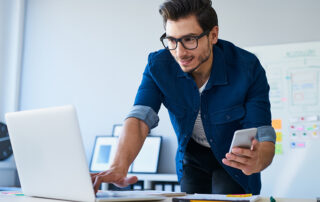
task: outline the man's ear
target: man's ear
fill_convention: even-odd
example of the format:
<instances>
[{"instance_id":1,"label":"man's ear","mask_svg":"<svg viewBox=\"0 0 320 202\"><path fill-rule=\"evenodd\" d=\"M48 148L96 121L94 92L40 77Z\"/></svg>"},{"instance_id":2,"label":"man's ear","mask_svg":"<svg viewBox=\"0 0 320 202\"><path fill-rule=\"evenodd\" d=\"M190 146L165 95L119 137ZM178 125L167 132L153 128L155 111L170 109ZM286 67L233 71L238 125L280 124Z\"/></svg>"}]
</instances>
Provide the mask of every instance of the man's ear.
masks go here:
<instances>
[{"instance_id":1,"label":"man's ear","mask_svg":"<svg viewBox=\"0 0 320 202\"><path fill-rule=\"evenodd\" d=\"M218 26L214 26L211 30L209 34L210 40L211 41L213 45L217 43L218 40L219 28Z\"/></svg>"}]
</instances>

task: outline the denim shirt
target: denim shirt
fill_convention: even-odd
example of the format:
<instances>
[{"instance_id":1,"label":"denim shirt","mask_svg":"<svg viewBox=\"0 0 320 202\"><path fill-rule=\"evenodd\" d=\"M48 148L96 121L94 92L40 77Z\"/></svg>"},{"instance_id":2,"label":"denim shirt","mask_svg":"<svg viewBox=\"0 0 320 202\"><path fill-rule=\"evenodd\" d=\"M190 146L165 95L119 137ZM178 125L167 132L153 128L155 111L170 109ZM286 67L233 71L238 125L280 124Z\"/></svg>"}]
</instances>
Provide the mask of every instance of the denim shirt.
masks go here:
<instances>
[{"instance_id":1,"label":"denim shirt","mask_svg":"<svg viewBox=\"0 0 320 202\"><path fill-rule=\"evenodd\" d=\"M275 142L275 134L274 130L271 126L271 117L269 97L269 87L265 72L256 56L236 46L229 42L219 39L217 44L213 45L213 62L210 77L204 91L200 94L197 86L191 75L182 71L179 65L168 50L163 49L150 54L148 58L148 63L143 74L143 78L136 96L133 108L126 118L135 117L144 121L152 129L158 125L159 119L157 114L162 103L168 110L169 114L178 142L178 147L176 155L176 171L180 182L183 172L183 166L182 162L188 141L191 137L194 124L200 109L201 109L201 117L205 133L214 155L222 166L231 176L236 181L242 186L247 193L259 194L261 187L260 173L256 173L249 176L245 175L241 170L230 167L222 163L222 160L228 152L234 132L239 129L258 127L258 132L257 137L258 141L270 141Z\"/></svg>"}]
</instances>

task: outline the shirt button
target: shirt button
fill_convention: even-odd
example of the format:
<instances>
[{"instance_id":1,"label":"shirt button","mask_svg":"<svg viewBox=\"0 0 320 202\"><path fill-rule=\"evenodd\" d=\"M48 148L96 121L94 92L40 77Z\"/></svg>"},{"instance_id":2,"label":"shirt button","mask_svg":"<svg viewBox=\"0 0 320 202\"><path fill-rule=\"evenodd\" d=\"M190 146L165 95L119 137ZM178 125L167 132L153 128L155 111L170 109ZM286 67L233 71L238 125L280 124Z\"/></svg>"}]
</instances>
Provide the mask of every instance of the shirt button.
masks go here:
<instances>
[{"instance_id":1,"label":"shirt button","mask_svg":"<svg viewBox=\"0 0 320 202\"><path fill-rule=\"evenodd\" d=\"M210 139L210 142L213 142L213 139Z\"/></svg>"},{"instance_id":2,"label":"shirt button","mask_svg":"<svg viewBox=\"0 0 320 202\"><path fill-rule=\"evenodd\" d=\"M226 115L226 119L229 120L231 119L231 116L230 115Z\"/></svg>"},{"instance_id":3,"label":"shirt button","mask_svg":"<svg viewBox=\"0 0 320 202\"><path fill-rule=\"evenodd\" d=\"M234 176L237 178L239 178L239 176L237 175Z\"/></svg>"},{"instance_id":4,"label":"shirt button","mask_svg":"<svg viewBox=\"0 0 320 202\"><path fill-rule=\"evenodd\" d=\"M203 115L203 118L206 119L208 117L205 115Z\"/></svg>"}]
</instances>

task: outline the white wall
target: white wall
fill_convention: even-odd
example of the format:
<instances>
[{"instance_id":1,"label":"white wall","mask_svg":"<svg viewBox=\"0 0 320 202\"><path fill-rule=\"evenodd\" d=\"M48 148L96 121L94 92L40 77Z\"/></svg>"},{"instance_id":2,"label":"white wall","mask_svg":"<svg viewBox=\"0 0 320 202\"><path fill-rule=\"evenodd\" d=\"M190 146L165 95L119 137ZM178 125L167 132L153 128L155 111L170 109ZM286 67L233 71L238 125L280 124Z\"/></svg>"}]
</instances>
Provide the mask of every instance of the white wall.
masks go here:
<instances>
[{"instance_id":1,"label":"white wall","mask_svg":"<svg viewBox=\"0 0 320 202\"><path fill-rule=\"evenodd\" d=\"M28 109L67 104L73 104L77 107L88 160L90 159L91 152L95 135L111 134L113 124L121 123L131 107L147 61L147 53L162 48L159 39L163 32L162 21L158 13L158 8L162 0L126 0L122 1L108 0L70 0L66 1L44 0L27 0L23 66L21 89L20 109ZM286 0L282 1L272 0L259 1L249 0L214 0L214 6L217 11L220 23L220 37L234 42L240 46L248 46L320 40L320 27L316 19L320 19L320 1L314 0ZM160 167L160 171L174 173L174 155L177 143L166 111L163 107L160 112L160 124L152 133L164 135L164 142Z\"/></svg>"},{"instance_id":2,"label":"white wall","mask_svg":"<svg viewBox=\"0 0 320 202\"><path fill-rule=\"evenodd\" d=\"M24 7L24 0L0 0L0 121L4 123L4 114L9 111L15 111L18 107L18 101L20 73L21 64L22 42ZM13 156L11 157L0 162L0 175L1 177L0 186L18 186L18 179Z\"/></svg>"},{"instance_id":3,"label":"white wall","mask_svg":"<svg viewBox=\"0 0 320 202\"><path fill-rule=\"evenodd\" d=\"M73 104L77 107L88 160L89 161L95 136L103 134L111 134L113 124L121 123L131 107L147 61L147 53L161 48L159 38L163 31L162 22L157 13L158 6L161 1L140 0L136 1L107 1L103 0L87 1L70 0L66 1L42 0L30 0L27 4L23 71L22 76L20 109L26 109L67 104ZM162 154L169 163L162 162L161 172L175 172L174 159L176 140L166 112L161 112L161 120L160 127L153 133L164 135L164 142Z\"/></svg>"},{"instance_id":4,"label":"white wall","mask_svg":"<svg viewBox=\"0 0 320 202\"><path fill-rule=\"evenodd\" d=\"M316 0L307 0L303 1L295 0L281 0L283 1L271 0L258 1L252 0L243 0L239 1L235 0L230 0L226 1L220 0L212 0L218 14L220 26L220 36L233 42L241 46L252 46L263 45L280 44L294 42L300 42L320 40L320 28L318 20L320 15L319 11L320 5L320 1Z\"/></svg>"},{"instance_id":5,"label":"white wall","mask_svg":"<svg viewBox=\"0 0 320 202\"><path fill-rule=\"evenodd\" d=\"M5 31L7 26L6 21L6 12L7 2L4 0L0 0L0 115L4 114L3 113L3 106L2 108L4 101L3 95L4 93L4 69L5 61L4 63L5 55L5 38L6 36ZM3 121L3 118L0 118L0 121Z\"/></svg>"},{"instance_id":6,"label":"white wall","mask_svg":"<svg viewBox=\"0 0 320 202\"><path fill-rule=\"evenodd\" d=\"M0 5L0 71L0 121L4 121L4 114L9 111L13 111L17 110L18 106L19 86L20 80L20 76L22 53L22 40L23 36L24 14L24 0L1 0Z\"/></svg>"}]
</instances>

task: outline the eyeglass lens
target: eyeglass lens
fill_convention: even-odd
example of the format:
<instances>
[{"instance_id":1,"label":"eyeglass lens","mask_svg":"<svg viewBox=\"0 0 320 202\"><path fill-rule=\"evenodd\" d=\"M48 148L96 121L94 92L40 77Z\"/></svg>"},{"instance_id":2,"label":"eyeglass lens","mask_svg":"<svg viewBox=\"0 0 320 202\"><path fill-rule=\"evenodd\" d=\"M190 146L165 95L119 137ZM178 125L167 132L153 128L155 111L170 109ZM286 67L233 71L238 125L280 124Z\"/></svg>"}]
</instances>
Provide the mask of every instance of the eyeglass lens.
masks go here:
<instances>
[{"instance_id":1,"label":"eyeglass lens","mask_svg":"<svg viewBox=\"0 0 320 202\"><path fill-rule=\"evenodd\" d=\"M163 40L164 46L171 50L176 49L177 45L177 43L179 40L182 44L184 48L189 49L195 49L197 47L198 43L197 38L192 36L187 36L180 39L168 38L164 38Z\"/></svg>"}]
</instances>

